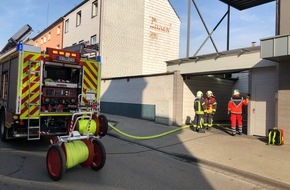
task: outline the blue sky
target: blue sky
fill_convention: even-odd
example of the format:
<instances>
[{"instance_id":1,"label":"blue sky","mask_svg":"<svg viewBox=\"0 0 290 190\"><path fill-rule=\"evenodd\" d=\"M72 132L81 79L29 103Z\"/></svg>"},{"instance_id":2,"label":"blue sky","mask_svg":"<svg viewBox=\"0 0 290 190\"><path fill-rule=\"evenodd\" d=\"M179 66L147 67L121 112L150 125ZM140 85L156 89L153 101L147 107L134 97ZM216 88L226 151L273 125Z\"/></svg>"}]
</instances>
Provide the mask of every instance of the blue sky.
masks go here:
<instances>
[{"instance_id":1,"label":"blue sky","mask_svg":"<svg viewBox=\"0 0 290 190\"><path fill-rule=\"evenodd\" d=\"M16 33L20 28L26 24L28 24L33 27L34 32L31 37L35 36L37 32L42 30L62 16L83 0L80 0L2 0L0 8L0 23L2 23L2 29L0 33L0 50L4 47L10 37ZM230 49L242 48L251 46L251 42L256 42L259 46L261 38L271 37L275 35L275 1L260 6L241 11L231 8L231 16ZM195 0L196 3L210 33L228 9L226 5L218 0ZM191 21L190 44L190 48L189 55L191 56L195 54L197 50L208 36L207 32L202 23L193 4L191 2ZM187 10L188 0L169 0L177 13L181 21L180 38L180 58L186 57L187 31ZM215 31L212 36L218 51L222 51L226 50L226 45L227 19L225 19ZM212 53L216 52L210 40L209 39L203 48L199 51L198 55L203 54Z\"/></svg>"}]
</instances>

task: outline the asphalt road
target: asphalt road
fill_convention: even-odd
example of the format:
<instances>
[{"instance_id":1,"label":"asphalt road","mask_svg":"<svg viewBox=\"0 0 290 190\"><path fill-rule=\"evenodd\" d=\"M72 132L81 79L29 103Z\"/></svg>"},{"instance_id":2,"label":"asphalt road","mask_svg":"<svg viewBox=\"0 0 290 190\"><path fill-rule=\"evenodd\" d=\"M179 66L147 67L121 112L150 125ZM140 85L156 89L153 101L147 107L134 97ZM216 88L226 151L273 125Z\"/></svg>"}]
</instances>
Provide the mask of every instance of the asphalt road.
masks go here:
<instances>
[{"instance_id":1,"label":"asphalt road","mask_svg":"<svg viewBox=\"0 0 290 190\"><path fill-rule=\"evenodd\" d=\"M95 171L89 168L83 168L78 165L70 169L66 170L61 180L56 182L51 180L48 175L46 168L46 154L49 147L48 139L40 141L18 141L7 143L0 142L0 189L6 190L47 189L84 189L88 190L92 189L115 190L136 190L177 189L188 190L186 189L205 190L224 190L241 189L239 190L266 189L256 185L242 180L235 176L232 176L205 168L201 168L189 163L176 159L173 157L136 144L121 140L111 136L106 136L100 140L105 146L107 154L106 165L99 171Z\"/></svg>"}]
</instances>

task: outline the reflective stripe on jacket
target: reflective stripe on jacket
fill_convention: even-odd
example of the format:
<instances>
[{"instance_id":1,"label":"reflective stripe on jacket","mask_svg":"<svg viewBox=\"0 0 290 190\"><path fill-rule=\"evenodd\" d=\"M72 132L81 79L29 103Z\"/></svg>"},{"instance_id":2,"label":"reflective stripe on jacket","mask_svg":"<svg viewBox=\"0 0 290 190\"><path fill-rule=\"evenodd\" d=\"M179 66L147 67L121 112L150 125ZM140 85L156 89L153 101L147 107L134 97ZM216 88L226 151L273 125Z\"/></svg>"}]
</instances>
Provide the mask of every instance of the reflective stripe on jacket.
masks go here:
<instances>
[{"instance_id":1,"label":"reflective stripe on jacket","mask_svg":"<svg viewBox=\"0 0 290 190\"><path fill-rule=\"evenodd\" d=\"M209 97L206 97L205 100L205 108L206 108L205 112L210 114L214 112L216 112L217 107L217 103L215 97L213 96Z\"/></svg>"},{"instance_id":2,"label":"reflective stripe on jacket","mask_svg":"<svg viewBox=\"0 0 290 190\"><path fill-rule=\"evenodd\" d=\"M230 101L228 103L228 111L233 114L242 114L242 108L245 104L245 106L248 105L248 99L243 100L245 99L239 97L237 97L239 98L235 97L232 97Z\"/></svg>"},{"instance_id":3,"label":"reflective stripe on jacket","mask_svg":"<svg viewBox=\"0 0 290 190\"><path fill-rule=\"evenodd\" d=\"M205 104L204 99L198 99L196 98L194 102L194 110L196 114L204 114L205 106Z\"/></svg>"}]
</instances>

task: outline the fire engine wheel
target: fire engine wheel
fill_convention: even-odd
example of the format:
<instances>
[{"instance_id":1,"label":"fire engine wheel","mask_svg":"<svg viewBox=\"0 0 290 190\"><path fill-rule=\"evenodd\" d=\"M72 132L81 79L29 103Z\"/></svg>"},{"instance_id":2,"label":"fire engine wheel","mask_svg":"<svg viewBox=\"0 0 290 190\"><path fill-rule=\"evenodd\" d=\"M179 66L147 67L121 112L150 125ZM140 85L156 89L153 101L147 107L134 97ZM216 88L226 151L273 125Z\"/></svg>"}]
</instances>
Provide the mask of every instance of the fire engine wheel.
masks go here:
<instances>
[{"instance_id":1,"label":"fire engine wheel","mask_svg":"<svg viewBox=\"0 0 290 190\"><path fill-rule=\"evenodd\" d=\"M108 121L106 117L107 116L101 115L98 116L98 117L100 125L100 133L99 135L103 137L104 136L107 134L108 128Z\"/></svg>"},{"instance_id":2,"label":"fire engine wheel","mask_svg":"<svg viewBox=\"0 0 290 190\"><path fill-rule=\"evenodd\" d=\"M94 152L93 161L90 167L94 170L97 171L101 169L102 169L105 164L106 160L106 153L105 149L103 145L98 139L94 139L93 142L94 148Z\"/></svg>"},{"instance_id":3,"label":"fire engine wheel","mask_svg":"<svg viewBox=\"0 0 290 190\"><path fill-rule=\"evenodd\" d=\"M47 165L47 170L51 179L55 181L56 181L60 180L62 176L65 171L66 167L66 160L65 155L63 149L58 145L54 144L52 145L51 145L47 153L46 163Z\"/></svg>"}]
</instances>

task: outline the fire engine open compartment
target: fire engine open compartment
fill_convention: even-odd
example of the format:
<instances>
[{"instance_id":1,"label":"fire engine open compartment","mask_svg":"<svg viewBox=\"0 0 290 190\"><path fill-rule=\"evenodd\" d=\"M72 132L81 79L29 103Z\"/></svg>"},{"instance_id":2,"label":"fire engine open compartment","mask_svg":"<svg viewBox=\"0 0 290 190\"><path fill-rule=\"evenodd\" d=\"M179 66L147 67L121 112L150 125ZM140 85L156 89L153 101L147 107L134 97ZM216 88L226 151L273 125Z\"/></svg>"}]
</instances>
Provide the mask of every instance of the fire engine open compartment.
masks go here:
<instances>
[{"instance_id":1,"label":"fire engine open compartment","mask_svg":"<svg viewBox=\"0 0 290 190\"><path fill-rule=\"evenodd\" d=\"M57 63L53 63L49 62L44 64L44 85L47 86L56 86L60 85L61 87L65 86L74 88L79 87L80 89L81 85L81 78L80 80L81 74L81 67L76 65L63 64Z\"/></svg>"},{"instance_id":2,"label":"fire engine open compartment","mask_svg":"<svg viewBox=\"0 0 290 190\"><path fill-rule=\"evenodd\" d=\"M66 64L55 63L47 62L44 66L42 94L41 106L41 112L72 112L76 111L77 107L77 97L81 92L81 75L82 69L78 66L73 66Z\"/></svg>"},{"instance_id":3,"label":"fire engine open compartment","mask_svg":"<svg viewBox=\"0 0 290 190\"><path fill-rule=\"evenodd\" d=\"M41 114L41 120L37 119L23 120L20 125L14 125L13 130L9 130L9 136L20 137L27 137L28 133L27 128L27 126L38 126L40 123L40 128L36 127L29 130L29 136L34 138L39 136L40 135L44 136L45 135L51 136L52 134L55 135L63 135L68 133L68 127L71 117L71 115L66 115L68 116L63 115L51 116L51 114L46 113L48 114Z\"/></svg>"}]
</instances>

